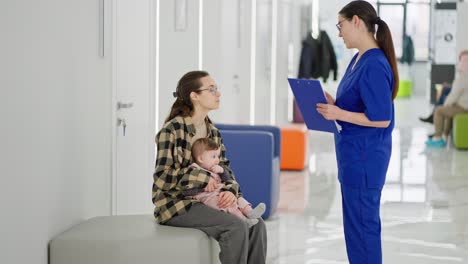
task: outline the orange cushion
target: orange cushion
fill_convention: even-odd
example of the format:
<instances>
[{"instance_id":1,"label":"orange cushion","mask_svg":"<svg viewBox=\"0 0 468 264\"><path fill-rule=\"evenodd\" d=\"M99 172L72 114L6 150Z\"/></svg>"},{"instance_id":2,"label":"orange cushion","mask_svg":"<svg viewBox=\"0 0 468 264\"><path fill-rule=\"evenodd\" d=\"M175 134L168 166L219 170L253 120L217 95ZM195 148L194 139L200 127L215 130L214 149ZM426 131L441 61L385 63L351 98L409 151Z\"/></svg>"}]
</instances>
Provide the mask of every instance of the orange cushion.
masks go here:
<instances>
[{"instance_id":1,"label":"orange cushion","mask_svg":"<svg viewBox=\"0 0 468 264\"><path fill-rule=\"evenodd\" d=\"M306 160L307 134L307 129L302 127L286 127L281 129L281 148L280 165L281 169L288 170L302 170L305 168Z\"/></svg>"}]
</instances>

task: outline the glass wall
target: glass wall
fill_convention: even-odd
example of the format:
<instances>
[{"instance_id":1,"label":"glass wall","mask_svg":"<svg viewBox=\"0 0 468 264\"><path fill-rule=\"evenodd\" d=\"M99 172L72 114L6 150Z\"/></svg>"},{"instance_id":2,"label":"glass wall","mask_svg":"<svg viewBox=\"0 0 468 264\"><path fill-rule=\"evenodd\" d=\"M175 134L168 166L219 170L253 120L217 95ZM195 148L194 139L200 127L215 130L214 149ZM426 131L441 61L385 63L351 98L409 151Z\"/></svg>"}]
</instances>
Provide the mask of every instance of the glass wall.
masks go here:
<instances>
[{"instance_id":1,"label":"glass wall","mask_svg":"<svg viewBox=\"0 0 468 264\"><path fill-rule=\"evenodd\" d=\"M428 60L429 56L430 18L430 0L378 0L376 1L370 1L376 8L380 17L388 24L391 30L395 46L396 54L398 58L402 56L402 41L405 34L412 38L415 50L415 60L420 61L424 61Z\"/></svg>"}]
</instances>

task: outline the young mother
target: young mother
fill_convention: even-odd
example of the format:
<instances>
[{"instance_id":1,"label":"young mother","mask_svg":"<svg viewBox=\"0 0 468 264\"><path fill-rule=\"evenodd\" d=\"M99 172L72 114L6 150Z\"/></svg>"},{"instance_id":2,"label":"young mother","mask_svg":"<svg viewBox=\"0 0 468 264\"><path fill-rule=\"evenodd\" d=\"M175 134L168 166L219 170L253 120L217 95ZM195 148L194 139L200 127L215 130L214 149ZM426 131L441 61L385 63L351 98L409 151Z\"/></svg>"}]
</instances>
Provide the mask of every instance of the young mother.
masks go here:
<instances>
[{"instance_id":1,"label":"young mother","mask_svg":"<svg viewBox=\"0 0 468 264\"><path fill-rule=\"evenodd\" d=\"M160 224L172 226L196 228L204 232L218 241L221 249L219 257L222 263L243 264L260 264L266 261L267 236L265 224L262 219L255 225L249 229L246 223L235 216L209 207L190 197L185 197L182 192L189 189L198 188L203 189L216 183L205 170L189 167L193 162L191 158L191 145L196 139L206 137L213 140L221 146L220 164L231 174L233 180L226 183L220 194L219 207L225 208L237 203L237 198L241 196L239 188L225 155L226 151L220 134L207 115L211 110L218 109L221 95L214 81L206 71L193 71L185 74L179 81L174 95L176 99L163 127L156 135L157 155L153 187L153 201L155 208L154 214Z\"/></svg>"}]
</instances>

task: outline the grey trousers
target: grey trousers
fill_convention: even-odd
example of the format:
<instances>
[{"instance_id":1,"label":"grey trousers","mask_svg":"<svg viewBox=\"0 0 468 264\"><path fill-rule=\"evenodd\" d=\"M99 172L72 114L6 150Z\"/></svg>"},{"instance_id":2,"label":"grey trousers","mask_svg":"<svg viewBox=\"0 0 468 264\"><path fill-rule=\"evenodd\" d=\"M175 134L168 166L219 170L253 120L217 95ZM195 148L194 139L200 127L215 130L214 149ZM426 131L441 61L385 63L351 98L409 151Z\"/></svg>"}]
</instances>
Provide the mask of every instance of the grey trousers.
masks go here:
<instances>
[{"instance_id":1,"label":"grey trousers","mask_svg":"<svg viewBox=\"0 0 468 264\"><path fill-rule=\"evenodd\" d=\"M258 223L249 229L244 221L233 215L209 207L203 204L199 203L192 206L189 211L184 214L174 217L164 224L171 226L195 228L204 232L218 241L220 246L221 251L219 257L222 264L259 264L266 263L267 239L266 227L264 221L260 218Z\"/></svg>"}]
</instances>

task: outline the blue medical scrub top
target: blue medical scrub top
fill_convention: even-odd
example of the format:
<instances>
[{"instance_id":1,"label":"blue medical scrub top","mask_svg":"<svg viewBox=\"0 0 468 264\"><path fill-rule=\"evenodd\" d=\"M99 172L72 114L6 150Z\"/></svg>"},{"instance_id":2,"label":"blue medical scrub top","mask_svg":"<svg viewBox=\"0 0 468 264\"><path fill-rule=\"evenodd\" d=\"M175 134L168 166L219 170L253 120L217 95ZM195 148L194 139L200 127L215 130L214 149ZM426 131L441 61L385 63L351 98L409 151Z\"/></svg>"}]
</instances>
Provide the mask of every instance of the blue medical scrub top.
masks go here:
<instances>
[{"instance_id":1,"label":"blue medical scrub top","mask_svg":"<svg viewBox=\"0 0 468 264\"><path fill-rule=\"evenodd\" d=\"M336 105L342 109L353 112L364 113L370 121L391 121L389 127L385 128L366 127L342 121L338 121L342 128L340 134L335 134L335 144L338 167L338 177L341 183L353 187L380 188L384 185L391 153L392 142L391 135L394 125L394 107L392 99L394 80L392 69L385 55L381 49L375 48L367 51L363 54L353 69L352 68L358 54L353 57L337 90Z\"/></svg>"}]
</instances>

